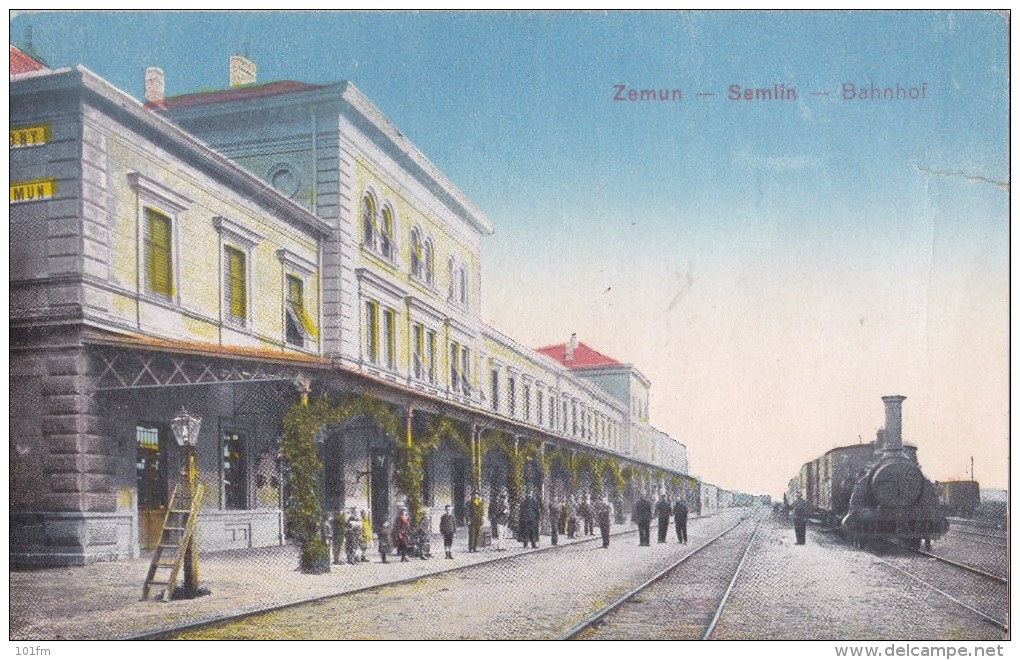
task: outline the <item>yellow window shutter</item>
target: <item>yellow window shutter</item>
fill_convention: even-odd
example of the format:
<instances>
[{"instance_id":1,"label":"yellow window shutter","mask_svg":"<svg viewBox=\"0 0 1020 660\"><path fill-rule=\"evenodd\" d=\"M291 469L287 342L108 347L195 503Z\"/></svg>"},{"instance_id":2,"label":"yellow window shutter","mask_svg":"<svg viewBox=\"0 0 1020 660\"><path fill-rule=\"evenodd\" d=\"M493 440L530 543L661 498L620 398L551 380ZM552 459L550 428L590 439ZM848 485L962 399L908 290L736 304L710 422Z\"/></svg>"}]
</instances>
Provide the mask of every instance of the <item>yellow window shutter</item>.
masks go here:
<instances>
[{"instance_id":1,"label":"yellow window shutter","mask_svg":"<svg viewBox=\"0 0 1020 660\"><path fill-rule=\"evenodd\" d=\"M232 318L243 320L247 318L247 283L246 254L240 250L229 246L225 248L227 267L227 292L229 313Z\"/></svg>"},{"instance_id":2,"label":"yellow window shutter","mask_svg":"<svg viewBox=\"0 0 1020 660\"><path fill-rule=\"evenodd\" d=\"M145 264L148 290L159 295L170 297L173 291L172 248L172 230L170 218L151 208L145 208Z\"/></svg>"}]
</instances>

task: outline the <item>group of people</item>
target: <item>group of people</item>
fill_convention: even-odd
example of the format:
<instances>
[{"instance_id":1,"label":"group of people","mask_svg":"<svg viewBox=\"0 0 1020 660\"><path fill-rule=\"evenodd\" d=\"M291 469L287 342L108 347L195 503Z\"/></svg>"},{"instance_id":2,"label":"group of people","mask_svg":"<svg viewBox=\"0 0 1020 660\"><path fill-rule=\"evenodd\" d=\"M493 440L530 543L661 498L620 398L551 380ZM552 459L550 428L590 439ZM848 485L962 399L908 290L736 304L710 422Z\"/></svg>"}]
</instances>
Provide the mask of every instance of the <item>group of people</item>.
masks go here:
<instances>
[{"instance_id":1,"label":"group of people","mask_svg":"<svg viewBox=\"0 0 1020 660\"><path fill-rule=\"evenodd\" d=\"M654 514L658 524L658 543L666 543L671 517L674 523L677 539L679 543L687 544L687 527L688 507L681 498L672 503L667 495L661 494L654 508ZM639 546L650 546L650 529L653 516L653 509L651 502L643 493L635 503L633 517L638 526L639 532Z\"/></svg>"},{"instance_id":2,"label":"group of people","mask_svg":"<svg viewBox=\"0 0 1020 660\"><path fill-rule=\"evenodd\" d=\"M323 540L330 545L333 564L345 564L354 565L368 561L367 552L372 543L374 535L370 518L364 508L360 512L352 506L347 514L341 509L336 511L332 518L326 517L321 526ZM416 547L418 555L423 559L431 556L428 539L430 534L425 520L415 535L412 534L411 525L406 508L401 508L399 514L391 526L390 521L384 521L378 535L378 549L383 563L388 563L387 557L395 549L402 562L406 562L409 551Z\"/></svg>"},{"instance_id":3,"label":"group of people","mask_svg":"<svg viewBox=\"0 0 1020 660\"><path fill-rule=\"evenodd\" d=\"M530 488L514 516L516 527L514 537L525 547L537 548L541 520L544 513L549 517L552 545L557 545L560 533L575 539L580 525L584 536L594 536L596 525L601 535L603 548L609 548L611 524L623 522L622 501L611 502L608 496L594 502L586 495L581 499L571 496L564 500L551 499L546 512ZM351 507L348 514L341 509L322 523L323 540L332 545L333 564L356 564L369 561L366 554L373 541L373 527L366 511ZM378 549L382 563L388 563L387 558L394 550L402 562L407 562L409 552L424 559L431 557L429 521L423 518L417 530L413 531L407 509L402 507L392 524L388 521L383 521L378 534ZM678 542L687 543L687 524L688 508L682 500L672 501L663 494L654 507L654 513L658 520L658 543L665 543L671 517L675 525ZM497 551L505 550L512 514L507 493L503 489L493 499L488 511L493 544ZM475 553L481 544L484 503L475 491L468 502L468 552ZM650 546L650 530L653 508L648 498L643 493L634 505L633 519L638 525L640 546ZM453 560L453 543L458 521L447 504L438 529L443 538L445 557Z\"/></svg>"}]
</instances>

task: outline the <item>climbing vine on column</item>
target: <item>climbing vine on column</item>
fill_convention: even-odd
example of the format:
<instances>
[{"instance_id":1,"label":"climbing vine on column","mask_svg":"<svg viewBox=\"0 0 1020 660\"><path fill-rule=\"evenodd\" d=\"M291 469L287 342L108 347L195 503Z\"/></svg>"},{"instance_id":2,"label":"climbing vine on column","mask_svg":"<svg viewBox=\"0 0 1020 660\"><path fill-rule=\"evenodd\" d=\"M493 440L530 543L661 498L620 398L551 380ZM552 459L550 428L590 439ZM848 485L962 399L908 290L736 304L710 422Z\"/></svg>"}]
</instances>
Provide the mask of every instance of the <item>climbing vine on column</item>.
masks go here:
<instances>
[{"instance_id":1,"label":"climbing vine on column","mask_svg":"<svg viewBox=\"0 0 1020 660\"><path fill-rule=\"evenodd\" d=\"M395 439L399 430L397 419L389 406L367 395L344 395L336 399L324 396L306 404L296 403L284 415L280 449L282 459L289 465L291 498L286 511L292 532L301 544L301 572L316 573L329 572L328 548L318 533L323 513L320 495L323 466L318 456L315 440L318 433L327 425L343 423L358 415L365 415L371 419L383 434Z\"/></svg>"}]
</instances>

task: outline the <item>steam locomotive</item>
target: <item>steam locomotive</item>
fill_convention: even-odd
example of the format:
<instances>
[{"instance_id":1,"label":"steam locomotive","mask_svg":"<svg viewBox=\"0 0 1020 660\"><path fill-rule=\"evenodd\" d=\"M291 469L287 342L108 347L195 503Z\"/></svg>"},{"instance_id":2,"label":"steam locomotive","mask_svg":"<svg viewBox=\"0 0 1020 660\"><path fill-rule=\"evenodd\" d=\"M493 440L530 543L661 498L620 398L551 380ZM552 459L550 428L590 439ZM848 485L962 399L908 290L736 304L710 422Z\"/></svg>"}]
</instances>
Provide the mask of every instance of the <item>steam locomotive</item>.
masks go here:
<instances>
[{"instance_id":1,"label":"steam locomotive","mask_svg":"<svg viewBox=\"0 0 1020 660\"><path fill-rule=\"evenodd\" d=\"M799 493L823 520L833 526L839 525L847 536L857 545L880 539L898 541L915 548L943 535L949 528L935 485L924 477L917 460L917 447L903 444L901 434L901 407L904 396L887 396L882 398L885 403L886 427L879 431L875 442L835 448L818 458L805 464L790 482L784 498L789 506Z\"/></svg>"}]
</instances>

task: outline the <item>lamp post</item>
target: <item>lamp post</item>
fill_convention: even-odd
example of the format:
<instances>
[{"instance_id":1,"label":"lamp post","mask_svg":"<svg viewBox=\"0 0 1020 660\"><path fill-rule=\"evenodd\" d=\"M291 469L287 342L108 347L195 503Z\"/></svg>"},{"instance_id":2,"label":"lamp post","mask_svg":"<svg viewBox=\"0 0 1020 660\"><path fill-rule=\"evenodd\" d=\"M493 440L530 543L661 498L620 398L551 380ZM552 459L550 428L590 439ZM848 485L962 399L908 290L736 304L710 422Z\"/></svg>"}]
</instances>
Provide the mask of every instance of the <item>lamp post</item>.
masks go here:
<instances>
[{"instance_id":1,"label":"lamp post","mask_svg":"<svg viewBox=\"0 0 1020 660\"><path fill-rule=\"evenodd\" d=\"M182 407L180 411L171 422L171 427L179 446L184 448L186 460L185 473L185 491L188 504L188 509L192 509L193 501L196 491L197 471L195 450L202 420ZM192 597L198 593L199 573L198 559L195 536L196 521L186 549L184 567L184 591L187 596Z\"/></svg>"}]
</instances>

